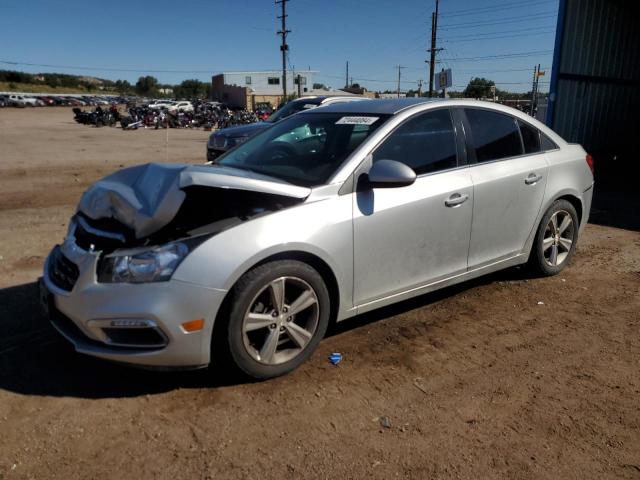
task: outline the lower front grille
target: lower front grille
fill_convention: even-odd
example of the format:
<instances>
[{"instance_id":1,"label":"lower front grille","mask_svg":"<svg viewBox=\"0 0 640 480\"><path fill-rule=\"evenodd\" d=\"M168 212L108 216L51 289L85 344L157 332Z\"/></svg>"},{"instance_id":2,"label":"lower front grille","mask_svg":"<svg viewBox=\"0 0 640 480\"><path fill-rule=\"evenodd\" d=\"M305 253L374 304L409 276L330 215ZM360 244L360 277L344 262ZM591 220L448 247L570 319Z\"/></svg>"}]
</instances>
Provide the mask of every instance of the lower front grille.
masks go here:
<instances>
[{"instance_id":1,"label":"lower front grille","mask_svg":"<svg viewBox=\"0 0 640 480\"><path fill-rule=\"evenodd\" d=\"M163 337L162 345L153 346L155 345L145 344L136 346L131 344L123 345L118 345L113 343L107 343L89 338L75 323L61 312L53 305L49 312L49 319L56 329L69 341L77 348L89 348L93 350L98 349L104 351L108 350L113 352L130 353L145 351L149 351L153 348L161 348L168 343Z\"/></svg>"},{"instance_id":2,"label":"lower front grille","mask_svg":"<svg viewBox=\"0 0 640 480\"><path fill-rule=\"evenodd\" d=\"M56 246L50 255L49 266L49 276L54 285L65 291L71 291L78 279L79 275L79 270L76 264L64 256L59 246Z\"/></svg>"},{"instance_id":3,"label":"lower front grille","mask_svg":"<svg viewBox=\"0 0 640 480\"><path fill-rule=\"evenodd\" d=\"M108 339L108 343L124 347L156 348L166 346L167 342L166 337L160 333L159 329L155 328L125 328L103 327L102 330Z\"/></svg>"}]
</instances>

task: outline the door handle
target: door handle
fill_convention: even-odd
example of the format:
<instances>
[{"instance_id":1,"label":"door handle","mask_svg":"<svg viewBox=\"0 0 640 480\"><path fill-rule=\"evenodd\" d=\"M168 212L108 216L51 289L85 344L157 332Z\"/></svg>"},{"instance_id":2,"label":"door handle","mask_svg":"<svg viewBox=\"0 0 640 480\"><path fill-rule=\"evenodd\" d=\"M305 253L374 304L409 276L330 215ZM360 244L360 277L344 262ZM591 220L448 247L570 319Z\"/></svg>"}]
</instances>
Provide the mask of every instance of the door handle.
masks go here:
<instances>
[{"instance_id":1,"label":"door handle","mask_svg":"<svg viewBox=\"0 0 640 480\"><path fill-rule=\"evenodd\" d=\"M533 185L535 184L542 179L542 176L534 173L530 173L525 179L525 184L529 185Z\"/></svg>"},{"instance_id":2,"label":"door handle","mask_svg":"<svg viewBox=\"0 0 640 480\"><path fill-rule=\"evenodd\" d=\"M445 199L445 205L448 207L454 207L454 208L459 206L463 203L468 200L469 196L468 194L453 193L446 201Z\"/></svg>"}]
</instances>

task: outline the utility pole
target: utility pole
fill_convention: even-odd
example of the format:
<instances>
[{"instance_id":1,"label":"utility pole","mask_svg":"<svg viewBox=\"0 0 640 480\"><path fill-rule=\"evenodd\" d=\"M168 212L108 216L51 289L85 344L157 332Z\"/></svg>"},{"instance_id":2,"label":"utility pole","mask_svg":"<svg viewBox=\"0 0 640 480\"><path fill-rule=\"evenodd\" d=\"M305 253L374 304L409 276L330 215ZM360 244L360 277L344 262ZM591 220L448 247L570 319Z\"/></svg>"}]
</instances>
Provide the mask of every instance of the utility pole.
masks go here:
<instances>
[{"instance_id":1,"label":"utility pole","mask_svg":"<svg viewBox=\"0 0 640 480\"><path fill-rule=\"evenodd\" d=\"M539 66L538 67L534 67L533 79L532 84L531 101L530 110L530 116L534 117L534 107L536 91L538 74L538 70Z\"/></svg>"},{"instance_id":2,"label":"utility pole","mask_svg":"<svg viewBox=\"0 0 640 480\"><path fill-rule=\"evenodd\" d=\"M400 98L401 86L401 68L407 68L400 65L397 66L398 70L398 74L397 91L397 97Z\"/></svg>"},{"instance_id":3,"label":"utility pole","mask_svg":"<svg viewBox=\"0 0 640 480\"><path fill-rule=\"evenodd\" d=\"M281 15L276 18L281 19L281 30L276 33L282 36L282 43L280 48L282 55L282 72L283 94L283 104L287 99L287 91L286 74L287 76L286 60L289 48L286 42L287 34L292 31L286 29L286 4L288 0L275 0L275 4L281 4Z\"/></svg>"},{"instance_id":4,"label":"utility pole","mask_svg":"<svg viewBox=\"0 0 640 480\"><path fill-rule=\"evenodd\" d=\"M537 111L538 96L539 86L540 70L541 66L539 63L537 66L536 81L535 92L535 96L534 101L535 99L535 105Z\"/></svg>"},{"instance_id":5,"label":"utility pole","mask_svg":"<svg viewBox=\"0 0 640 480\"><path fill-rule=\"evenodd\" d=\"M432 13L432 21L431 44L431 48L427 50L430 54L430 59L428 62L430 67L429 70L429 97L433 97L434 89L434 82L435 62L436 52L443 50L436 47L437 39L437 24L438 20L439 0L436 0L436 5L435 12Z\"/></svg>"},{"instance_id":6,"label":"utility pole","mask_svg":"<svg viewBox=\"0 0 640 480\"><path fill-rule=\"evenodd\" d=\"M349 61L346 61L346 75L345 84L345 88L348 88L349 86Z\"/></svg>"},{"instance_id":7,"label":"utility pole","mask_svg":"<svg viewBox=\"0 0 640 480\"><path fill-rule=\"evenodd\" d=\"M418 97L421 97L422 93L422 87L423 81L424 80L420 79L418 81Z\"/></svg>"},{"instance_id":8,"label":"utility pole","mask_svg":"<svg viewBox=\"0 0 640 480\"><path fill-rule=\"evenodd\" d=\"M300 74L297 75L298 91L298 97L301 97L301 78L302 78Z\"/></svg>"}]
</instances>

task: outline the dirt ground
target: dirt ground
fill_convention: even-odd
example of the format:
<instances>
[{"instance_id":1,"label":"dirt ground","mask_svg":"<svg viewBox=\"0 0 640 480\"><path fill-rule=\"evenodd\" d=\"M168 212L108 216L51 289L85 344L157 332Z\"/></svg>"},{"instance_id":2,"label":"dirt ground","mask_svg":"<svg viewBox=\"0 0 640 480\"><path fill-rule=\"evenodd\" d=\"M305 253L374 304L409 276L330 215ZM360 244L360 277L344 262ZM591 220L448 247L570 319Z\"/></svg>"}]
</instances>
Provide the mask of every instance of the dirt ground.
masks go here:
<instances>
[{"instance_id":1,"label":"dirt ground","mask_svg":"<svg viewBox=\"0 0 640 480\"><path fill-rule=\"evenodd\" d=\"M353 319L337 326L308 363L289 376L261 383L240 383L222 370L164 374L130 369L79 355L55 334L39 312L35 284L45 255L62 237L79 196L89 183L118 167L151 161L203 162L207 131L132 131L76 125L68 108L0 110L0 479L139 478L332 478L413 478L640 479L640 232L593 225L587 227L571 266L561 276L532 280L516 268ZM345 359L336 367L326 357L337 350Z\"/></svg>"}]
</instances>

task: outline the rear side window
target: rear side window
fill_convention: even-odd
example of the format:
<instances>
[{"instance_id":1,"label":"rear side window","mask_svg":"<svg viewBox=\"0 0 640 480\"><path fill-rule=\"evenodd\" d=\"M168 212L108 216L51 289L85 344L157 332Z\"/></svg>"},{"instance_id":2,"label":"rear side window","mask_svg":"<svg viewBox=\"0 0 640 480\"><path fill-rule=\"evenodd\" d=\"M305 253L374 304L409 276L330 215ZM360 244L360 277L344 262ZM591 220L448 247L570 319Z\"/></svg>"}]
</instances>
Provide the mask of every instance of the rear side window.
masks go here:
<instances>
[{"instance_id":1,"label":"rear side window","mask_svg":"<svg viewBox=\"0 0 640 480\"><path fill-rule=\"evenodd\" d=\"M497 112L479 109L464 109L471 128L472 147L475 151L477 163L486 162L503 158L521 155L523 153L519 130L514 117Z\"/></svg>"},{"instance_id":2,"label":"rear side window","mask_svg":"<svg viewBox=\"0 0 640 480\"><path fill-rule=\"evenodd\" d=\"M373 154L373 162L384 159L394 160L404 163L413 169L418 175L457 167L457 157L454 127L449 109L438 109L409 119L388 136Z\"/></svg>"},{"instance_id":3,"label":"rear side window","mask_svg":"<svg viewBox=\"0 0 640 480\"><path fill-rule=\"evenodd\" d=\"M519 125L524 147L524 152L527 154L532 153L536 153L541 151L540 142L540 134L539 130L519 120L518 121Z\"/></svg>"},{"instance_id":4,"label":"rear side window","mask_svg":"<svg viewBox=\"0 0 640 480\"><path fill-rule=\"evenodd\" d=\"M541 132L540 134L541 138L541 147L543 151L554 150L559 148L548 136Z\"/></svg>"}]
</instances>

